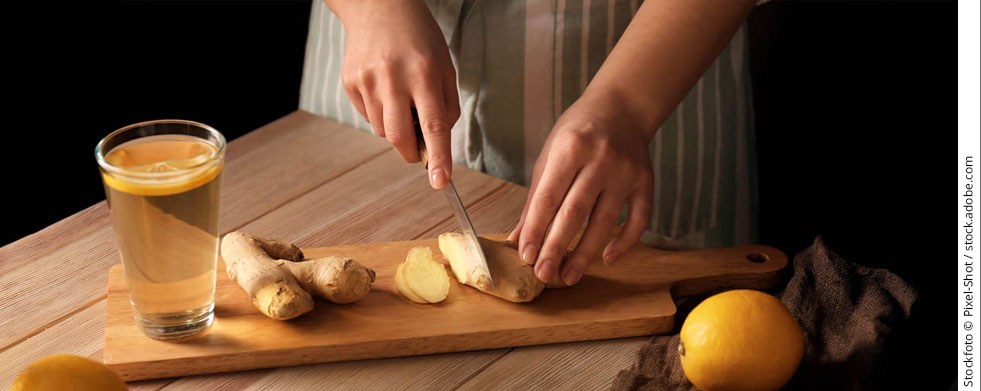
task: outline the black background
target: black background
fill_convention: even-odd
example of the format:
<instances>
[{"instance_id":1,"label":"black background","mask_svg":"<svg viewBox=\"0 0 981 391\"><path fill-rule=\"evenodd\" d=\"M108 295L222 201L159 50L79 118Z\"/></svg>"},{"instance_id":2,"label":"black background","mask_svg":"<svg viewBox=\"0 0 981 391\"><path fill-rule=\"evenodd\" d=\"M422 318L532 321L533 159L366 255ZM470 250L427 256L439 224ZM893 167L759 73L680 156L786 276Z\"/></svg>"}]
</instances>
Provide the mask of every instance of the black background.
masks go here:
<instances>
[{"instance_id":1,"label":"black background","mask_svg":"<svg viewBox=\"0 0 981 391\"><path fill-rule=\"evenodd\" d=\"M760 204L760 240L793 254L809 245L817 235L846 259L870 266L891 268L920 291L909 322L897 329L889 341L877 382L885 389L938 390L955 384L954 369L939 371L926 369L953 364L955 356L955 303L957 254L949 235L956 231L962 238L953 209L958 177L963 170L963 162L956 162L957 70L956 3L947 2L772 2L756 9L750 16L751 60L757 128Z\"/></svg>"},{"instance_id":2,"label":"black background","mask_svg":"<svg viewBox=\"0 0 981 391\"><path fill-rule=\"evenodd\" d=\"M4 203L0 211L0 245L40 229L105 198L94 156L94 145L109 132L130 123L163 118L188 119L210 124L231 140L297 109L310 1L130 2L26 2L0 3L0 94L2 101L3 152L0 156L3 171ZM32 167L46 161L51 169Z\"/></svg>"},{"instance_id":3,"label":"black background","mask_svg":"<svg viewBox=\"0 0 981 391\"><path fill-rule=\"evenodd\" d=\"M953 383L952 370L929 374L922 360L953 363L955 253L949 236L957 225L952 210L959 163L956 167L956 3L950 2L805 2L775 1L757 8L750 16L751 59L757 126L760 198L760 240L795 255L819 236L847 259L871 266L891 268L921 291L911 322L900 327L890 341L880 379L906 389L944 389ZM133 122L167 117L197 120L212 125L232 139L296 109L310 5L309 1L135 2L8 2L0 3L0 122L2 129L3 205L0 209L0 245L40 229L104 198L93 154L95 143L109 131Z\"/></svg>"}]
</instances>

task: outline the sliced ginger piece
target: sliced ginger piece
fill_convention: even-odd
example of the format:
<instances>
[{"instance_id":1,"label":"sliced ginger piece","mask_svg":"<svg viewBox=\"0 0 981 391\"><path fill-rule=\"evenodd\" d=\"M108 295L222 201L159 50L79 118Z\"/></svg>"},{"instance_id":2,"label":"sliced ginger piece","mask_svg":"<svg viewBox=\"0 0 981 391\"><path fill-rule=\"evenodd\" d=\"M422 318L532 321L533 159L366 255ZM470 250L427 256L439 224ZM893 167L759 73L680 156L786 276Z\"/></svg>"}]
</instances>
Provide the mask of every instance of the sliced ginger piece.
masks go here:
<instances>
[{"instance_id":1,"label":"sliced ginger piece","mask_svg":"<svg viewBox=\"0 0 981 391\"><path fill-rule=\"evenodd\" d=\"M395 281L396 288L398 292L410 300L416 303L424 304L428 304L428 302L417 295L409 288L405 281L403 277L403 272L405 264L404 262L398 266L394 279Z\"/></svg>"},{"instance_id":2,"label":"sliced ginger piece","mask_svg":"<svg viewBox=\"0 0 981 391\"><path fill-rule=\"evenodd\" d=\"M401 266L401 277L405 288L426 302L431 303L437 303L445 300L448 294L450 281L444 266L434 260L431 249L427 247L416 247L409 250L406 260Z\"/></svg>"},{"instance_id":3,"label":"sliced ginger piece","mask_svg":"<svg viewBox=\"0 0 981 391\"><path fill-rule=\"evenodd\" d=\"M483 238L479 238L479 242L485 254L490 272L494 282L495 287L483 286L476 280L469 277L476 274L472 270L477 261L473 258L475 253L466 237L459 233L443 233L438 238L439 247L460 282L473 287L485 293L513 302L528 302L537 297L545 287L545 284L538 280L531 265L526 265L519 257L517 251L504 243L490 240Z\"/></svg>"}]
</instances>

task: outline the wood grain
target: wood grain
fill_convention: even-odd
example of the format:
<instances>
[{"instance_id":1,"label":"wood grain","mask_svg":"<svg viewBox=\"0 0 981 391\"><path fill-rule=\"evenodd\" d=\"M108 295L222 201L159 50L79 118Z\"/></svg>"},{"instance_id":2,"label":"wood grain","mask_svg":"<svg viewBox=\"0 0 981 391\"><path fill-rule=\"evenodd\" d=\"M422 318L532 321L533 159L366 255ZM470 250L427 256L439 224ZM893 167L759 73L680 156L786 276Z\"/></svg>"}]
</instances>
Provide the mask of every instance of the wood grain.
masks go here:
<instances>
[{"instance_id":1,"label":"wood grain","mask_svg":"<svg viewBox=\"0 0 981 391\"><path fill-rule=\"evenodd\" d=\"M544 292L534 303L516 304L497 299L458 284L452 284L449 299L437 305L417 305L398 295L391 277L410 247L425 246L437 249L434 239L304 249L309 258L332 255L352 257L375 270L378 277L371 293L359 302L342 306L319 302L315 311L288 322L270 320L256 311L244 291L220 273L216 292L216 323L208 334L179 343L157 341L144 337L132 320L124 278L118 266L110 274L104 361L126 379L143 379L370 358L390 357L625 337L667 332L672 328L675 309L669 290L678 286L688 295L725 287L766 288L776 282L776 273L786 265L786 257L776 249L760 246L681 252L666 252L638 246L613 267L595 263L575 288ZM770 257L766 263L750 263L746 254L763 253Z\"/></svg>"},{"instance_id":2,"label":"wood grain","mask_svg":"<svg viewBox=\"0 0 981 391\"><path fill-rule=\"evenodd\" d=\"M87 237L105 227L104 223L108 218L108 210L103 202L99 202L75 214L52 225L0 248L0 275L4 275L15 269L23 267L39 258ZM59 240L50 240L55 237Z\"/></svg>"},{"instance_id":3,"label":"wood grain","mask_svg":"<svg viewBox=\"0 0 981 391\"><path fill-rule=\"evenodd\" d=\"M609 389L613 379L619 371L629 368L633 361L637 349L650 338L644 337L608 340L526 347L515 350L493 363L483 371L460 386L458 390L528 390L549 389L572 390L602 390Z\"/></svg>"},{"instance_id":4,"label":"wood grain","mask_svg":"<svg viewBox=\"0 0 981 391\"><path fill-rule=\"evenodd\" d=\"M311 390L380 390L403 389L409 390L428 389L436 390L452 388L460 382L461 376L479 372L490 362L506 353L504 349L451 354L419 356L406 358L370 360L294 367L289 371L274 371L263 379L243 388L251 390L268 389Z\"/></svg>"},{"instance_id":5,"label":"wood grain","mask_svg":"<svg viewBox=\"0 0 981 391\"><path fill-rule=\"evenodd\" d=\"M516 224L520 215L528 193L528 188L511 185L505 185L498 190L483 197L470 204L465 202L473 223L478 234L488 232L510 232ZM445 232L459 231L458 224L455 219L449 217L419 236L425 238L434 238Z\"/></svg>"},{"instance_id":6,"label":"wood grain","mask_svg":"<svg viewBox=\"0 0 981 391\"><path fill-rule=\"evenodd\" d=\"M279 208L241 229L254 234L293 242L302 247L320 247L334 245L412 239L441 222L449 219L452 213L443 196L428 185L425 171L417 164L407 165L393 152L387 152ZM468 205L507 184L503 181L480 173L458 168L454 178L464 203Z\"/></svg>"},{"instance_id":7,"label":"wood grain","mask_svg":"<svg viewBox=\"0 0 981 391\"><path fill-rule=\"evenodd\" d=\"M352 130L340 124L302 112L297 112L284 120L265 134L249 135L242 140L246 149L254 144L254 149L244 151L241 155L231 155L233 167L227 167L223 174L221 232L228 232L278 207L347 172L391 149L380 139L364 132ZM236 144L229 148L229 152L238 148Z\"/></svg>"},{"instance_id":8,"label":"wood grain","mask_svg":"<svg viewBox=\"0 0 981 391\"><path fill-rule=\"evenodd\" d=\"M89 357L101 355L102 340L104 332L103 321L106 309L105 300L83 310L46 331L43 338L32 338L29 343L23 343L12 346L0 355L0 389L6 390L20 371L30 363L48 355L66 352L66 347L70 347L70 353Z\"/></svg>"}]
</instances>

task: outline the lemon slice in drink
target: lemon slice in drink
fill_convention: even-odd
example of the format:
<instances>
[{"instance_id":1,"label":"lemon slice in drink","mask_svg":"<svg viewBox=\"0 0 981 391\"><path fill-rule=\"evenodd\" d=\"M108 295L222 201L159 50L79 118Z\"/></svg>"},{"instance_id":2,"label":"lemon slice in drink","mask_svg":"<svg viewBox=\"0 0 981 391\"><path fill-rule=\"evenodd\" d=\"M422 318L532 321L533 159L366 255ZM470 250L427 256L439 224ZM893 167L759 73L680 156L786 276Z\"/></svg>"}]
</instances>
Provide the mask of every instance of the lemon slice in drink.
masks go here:
<instances>
[{"instance_id":1,"label":"lemon slice in drink","mask_svg":"<svg viewBox=\"0 0 981 391\"><path fill-rule=\"evenodd\" d=\"M199 187L215 179L221 171L221 165L217 165L202 171L179 176L175 179L155 179L139 180L132 178L125 178L109 173L103 173L103 178L107 186L119 191L135 195L150 196L162 196L180 193ZM164 164L153 169L174 171L175 169ZM167 172L165 171L150 171L154 172Z\"/></svg>"},{"instance_id":2,"label":"lemon slice in drink","mask_svg":"<svg viewBox=\"0 0 981 391\"><path fill-rule=\"evenodd\" d=\"M221 171L222 164L206 165L216 152L212 146L198 142L185 142L160 141L154 143L138 144L128 148L124 145L121 149L110 152L106 157L106 162L118 168L117 172L103 171L102 175L106 185L118 191L136 195L149 196L161 196L181 193L198 187L215 179Z\"/></svg>"}]
</instances>

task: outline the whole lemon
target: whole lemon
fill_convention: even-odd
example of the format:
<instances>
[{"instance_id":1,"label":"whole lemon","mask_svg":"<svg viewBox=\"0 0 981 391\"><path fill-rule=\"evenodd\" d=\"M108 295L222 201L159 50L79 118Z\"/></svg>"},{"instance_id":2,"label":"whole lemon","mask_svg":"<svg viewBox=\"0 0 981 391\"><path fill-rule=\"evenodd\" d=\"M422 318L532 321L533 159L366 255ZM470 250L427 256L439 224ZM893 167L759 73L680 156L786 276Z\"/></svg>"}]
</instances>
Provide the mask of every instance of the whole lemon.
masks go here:
<instances>
[{"instance_id":1,"label":"whole lemon","mask_svg":"<svg viewBox=\"0 0 981 391\"><path fill-rule=\"evenodd\" d=\"M754 290L734 290L712 296L701 303L689 314L681 329L679 351L681 363L685 374L692 384L705 391L736 390L776 390L788 382L802 359L804 346L803 333L796 320L782 302L770 295Z\"/></svg>"},{"instance_id":2,"label":"whole lemon","mask_svg":"<svg viewBox=\"0 0 981 391\"><path fill-rule=\"evenodd\" d=\"M21 372L15 380L11 388L12 391L19 391L36 390L40 391L53 390L73 390L77 391L88 390L127 390L126 385L117 374L102 363L81 356L65 354L57 354L45 357L32 363Z\"/></svg>"}]
</instances>

